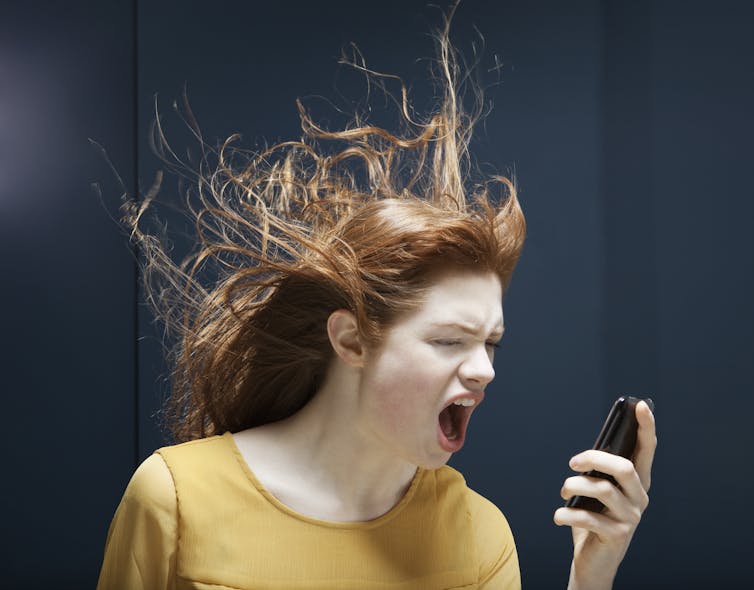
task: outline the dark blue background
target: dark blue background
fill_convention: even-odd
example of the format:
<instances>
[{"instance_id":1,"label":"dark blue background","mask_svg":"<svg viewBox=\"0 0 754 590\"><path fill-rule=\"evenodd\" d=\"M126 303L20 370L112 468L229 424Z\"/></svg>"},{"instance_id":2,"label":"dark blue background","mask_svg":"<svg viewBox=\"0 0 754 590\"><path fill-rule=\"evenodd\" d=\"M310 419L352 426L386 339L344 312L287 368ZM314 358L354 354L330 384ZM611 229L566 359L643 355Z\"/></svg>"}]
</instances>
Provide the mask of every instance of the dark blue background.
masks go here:
<instances>
[{"instance_id":1,"label":"dark blue background","mask_svg":"<svg viewBox=\"0 0 754 590\"><path fill-rule=\"evenodd\" d=\"M486 39L488 64L496 53L503 63L501 82L488 91L496 106L478 133L474 151L487 170L515 171L529 225L528 242L505 305L507 332L484 409L475 415L467 446L453 461L472 485L503 508L516 534L525 589L566 587L571 534L550 522L570 455L590 445L612 400L620 393L649 394L656 401L659 439L650 506L619 574L616 588L744 588L752 584L752 428L754 372L752 136L754 131L754 10L749 2L467 1L460 6L453 27L455 45L468 54L477 26ZM209 138L242 131L245 145L298 137L296 96L359 97L360 80L335 64L343 45L355 40L373 68L404 75L419 107L428 105L431 89L422 76L433 48L427 32L439 22L439 12L421 1L327 2L98 2L78 0L70 2L5 2L0 20L0 246L1 266L4 476L0 494L4 517L0 586L11 588L81 588L95 586L108 524L134 466L163 442L154 414L166 387L157 330L137 302L135 266L126 238L111 220L120 190L103 159L87 143L90 136L104 145L130 191L148 186L157 164L146 143L155 92L167 125L181 143L180 124L169 108L185 84L195 113ZM88 185L94 181L103 187L104 205Z\"/></svg>"}]
</instances>

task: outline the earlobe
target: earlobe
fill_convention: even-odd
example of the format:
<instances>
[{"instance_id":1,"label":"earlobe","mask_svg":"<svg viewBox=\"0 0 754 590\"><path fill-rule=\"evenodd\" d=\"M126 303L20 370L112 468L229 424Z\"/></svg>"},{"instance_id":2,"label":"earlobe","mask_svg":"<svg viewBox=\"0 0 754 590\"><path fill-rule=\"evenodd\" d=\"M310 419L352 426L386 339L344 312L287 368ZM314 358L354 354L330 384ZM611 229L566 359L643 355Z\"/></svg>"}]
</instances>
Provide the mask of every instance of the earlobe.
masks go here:
<instances>
[{"instance_id":1,"label":"earlobe","mask_svg":"<svg viewBox=\"0 0 754 590\"><path fill-rule=\"evenodd\" d=\"M353 367L359 368L363 366L364 360L364 348L359 336L358 323L354 314L346 310L341 309L333 312L328 318L327 327L329 339L334 351L344 362Z\"/></svg>"}]
</instances>

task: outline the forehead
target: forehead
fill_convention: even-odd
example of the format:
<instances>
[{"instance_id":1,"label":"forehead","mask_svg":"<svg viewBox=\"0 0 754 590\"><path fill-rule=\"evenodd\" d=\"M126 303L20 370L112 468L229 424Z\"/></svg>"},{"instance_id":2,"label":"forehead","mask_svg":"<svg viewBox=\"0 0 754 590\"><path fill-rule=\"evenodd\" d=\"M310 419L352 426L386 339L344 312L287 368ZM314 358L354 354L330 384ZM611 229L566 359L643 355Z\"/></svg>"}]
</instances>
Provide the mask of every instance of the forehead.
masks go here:
<instances>
[{"instance_id":1,"label":"forehead","mask_svg":"<svg viewBox=\"0 0 754 590\"><path fill-rule=\"evenodd\" d=\"M502 288L499 278L493 273L473 271L455 271L443 274L431 282L419 307L402 318L395 327L402 325L409 328L431 325L446 325L455 323L465 325L470 328L490 332L503 329Z\"/></svg>"}]
</instances>

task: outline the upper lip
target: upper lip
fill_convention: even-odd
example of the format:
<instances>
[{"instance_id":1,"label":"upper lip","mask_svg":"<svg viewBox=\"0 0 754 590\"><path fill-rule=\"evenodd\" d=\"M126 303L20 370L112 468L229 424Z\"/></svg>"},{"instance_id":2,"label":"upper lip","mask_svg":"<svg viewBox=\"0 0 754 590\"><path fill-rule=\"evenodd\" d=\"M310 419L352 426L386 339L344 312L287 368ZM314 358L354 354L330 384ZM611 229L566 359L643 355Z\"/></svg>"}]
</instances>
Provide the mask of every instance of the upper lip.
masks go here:
<instances>
[{"instance_id":1,"label":"upper lip","mask_svg":"<svg viewBox=\"0 0 754 590\"><path fill-rule=\"evenodd\" d=\"M474 408L482 402L484 398L484 392L463 392L465 393L458 394L448 399L442 408L443 410L452 405L459 399L468 398L474 400L474 406L471 407Z\"/></svg>"}]
</instances>

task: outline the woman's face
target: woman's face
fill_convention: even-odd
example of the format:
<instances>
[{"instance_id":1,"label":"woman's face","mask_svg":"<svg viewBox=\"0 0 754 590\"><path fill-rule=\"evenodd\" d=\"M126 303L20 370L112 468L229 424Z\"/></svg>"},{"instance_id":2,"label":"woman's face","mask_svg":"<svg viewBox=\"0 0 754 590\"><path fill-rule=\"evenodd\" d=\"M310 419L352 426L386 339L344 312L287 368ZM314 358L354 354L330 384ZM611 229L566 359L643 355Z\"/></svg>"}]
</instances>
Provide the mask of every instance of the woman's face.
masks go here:
<instances>
[{"instance_id":1,"label":"woman's face","mask_svg":"<svg viewBox=\"0 0 754 590\"><path fill-rule=\"evenodd\" d=\"M457 271L441 275L428 290L423 304L416 310L404 316L388 330L380 347L369 354L363 369L360 400L365 426L392 452L408 462L426 468L435 468L444 464L463 444L470 414L483 399L485 386L495 377L492 364L494 347L503 335L502 288L499 280L495 274L469 271Z\"/></svg>"}]
</instances>

